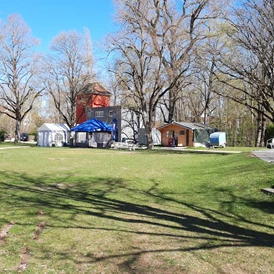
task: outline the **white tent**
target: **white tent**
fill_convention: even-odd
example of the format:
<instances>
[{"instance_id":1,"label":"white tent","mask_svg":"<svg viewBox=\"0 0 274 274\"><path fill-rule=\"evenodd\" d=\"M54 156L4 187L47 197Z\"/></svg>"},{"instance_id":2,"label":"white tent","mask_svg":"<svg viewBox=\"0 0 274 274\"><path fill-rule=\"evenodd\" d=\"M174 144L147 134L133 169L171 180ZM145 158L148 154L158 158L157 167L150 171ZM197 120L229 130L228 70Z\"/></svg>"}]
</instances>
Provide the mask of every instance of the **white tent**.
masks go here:
<instances>
[{"instance_id":1,"label":"white tent","mask_svg":"<svg viewBox=\"0 0 274 274\"><path fill-rule=\"evenodd\" d=\"M68 138L69 132L69 128L67 125L63 124L44 123L37 131L37 145L43 147L62 146L68 143L69 142Z\"/></svg>"}]
</instances>

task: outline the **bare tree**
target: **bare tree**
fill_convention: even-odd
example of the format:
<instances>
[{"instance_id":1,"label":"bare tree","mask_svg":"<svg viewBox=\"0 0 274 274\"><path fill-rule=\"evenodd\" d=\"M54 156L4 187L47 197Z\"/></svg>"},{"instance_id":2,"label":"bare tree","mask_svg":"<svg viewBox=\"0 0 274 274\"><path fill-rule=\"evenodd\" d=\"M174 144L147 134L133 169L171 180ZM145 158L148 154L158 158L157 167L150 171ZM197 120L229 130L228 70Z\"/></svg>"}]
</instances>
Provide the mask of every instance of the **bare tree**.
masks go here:
<instances>
[{"instance_id":1,"label":"bare tree","mask_svg":"<svg viewBox=\"0 0 274 274\"><path fill-rule=\"evenodd\" d=\"M211 114L215 111L216 105L214 101L218 100L218 96L214 92L218 87L216 86L214 72L214 60L207 60L204 56L203 59L199 58L198 62L195 67L191 69L192 74L190 78L191 84L185 89L184 94L184 99L190 111L190 117L191 122L202 122L205 124L209 124L209 118Z\"/></svg>"},{"instance_id":2,"label":"bare tree","mask_svg":"<svg viewBox=\"0 0 274 274\"><path fill-rule=\"evenodd\" d=\"M192 121L196 121L200 122L203 116L203 123L207 124L211 123L209 117L213 114L218 105L216 102L219 100L219 92L222 88L223 85L219 83L217 78L215 75L217 70L216 65L216 59L219 52L219 48L222 48L223 46L222 38L218 32L222 24L218 24L216 20L214 26L207 33L207 38L199 44L199 48L196 52L196 57L191 67L191 85L187 89L186 95L189 103L189 107L192 111Z\"/></svg>"},{"instance_id":3,"label":"bare tree","mask_svg":"<svg viewBox=\"0 0 274 274\"><path fill-rule=\"evenodd\" d=\"M89 33L85 29L85 35L80 34L75 31L67 32L62 32L54 38L51 44L51 55L46 58L45 66L44 81L46 85L46 89L52 97L55 106L65 123L71 128L77 124L76 117L76 110L77 98L80 94L89 93L90 84L94 81L95 75L93 71L93 61ZM91 92L89 98L85 97L86 102L84 103L88 104L92 97Z\"/></svg>"},{"instance_id":4,"label":"bare tree","mask_svg":"<svg viewBox=\"0 0 274 274\"><path fill-rule=\"evenodd\" d=\"M183 92L190 83L190 68L197 57L197 53L202 45L203 47L202 41L207 39L209 23L220 16L222 10L218 4L211 5L211 1L183 1L181 8L181 12L176 11L177 2L169 1L163 1L162 6L157 3L157 7L160 27L156 28L154 32L150 30L150 35L158 55L162 55L165 72L168 82L171 83L177 78L175 85L169 90L166 97L163 101L168 114L164 121L168 122L172 122L176 116L177 101L184 95Z\"/></svg>"},{"instance_id":5,"label":"bare tree","mask_svg":"<svg viewBox=\"0 0 274 274\"><path fill-rule=\"evenodd\" d=\"M230 21L231 26L226 33L233 43L233 50L229 52L225 50L220 56L218 66L220 74L216 74L221 82L226 84L232 89L238 91L232 95L229 92L222 95L248 107L256 114L258 123L257 128L258 129L256 145L262 146L264 141L263 134L266 123L265 119L268 119L274 123L274 45L272 41L274 40L274 0L245 0L240 7L239 5L234 13L234 17Z\"/></svg>"},{"instance_id":6,"label":"bare tree","mask_svg":"<svg viewBox=\"0 0 274 274\"><path fill-rule=\"evenodd\" d=\"M37 80L39 56L35 55L33 49L40 41L32 36L31 31L19 14L13 14L8 17L6 22L2 21L0 28L0 100L2 107L0 111L16 121L15 132L15 141L20 141L20 131L22 121L31 110L35 99L40 96L43 90L40 83Z\"/></svg>"},{"instance_id":7,"label":"bare tree","mask_svg":"<svg viewBox=\"0 0 274 274\"><path fill-rule=\"evenodd\" d=\"M204 12L210 1L209 0L199 1L181 1L180 11L177 7L175 1L154 0L142 1L128 1L116 0L118 11L118 19L124 28L117 37L112 39L112 50L119 54L118 58L120 66L119 73L119 81L124 83L128 91L128 95L134 100L139 111L142 116L145 127L149 150L153 147L152 134L152 127L154 126L156 111L159 101L170 91L169 102L169 108L172 113L177 98L177 94L189 65L192 53L197 42L201 39L202 35L200 31L203 24L211 17Z\"/></svg>"}]
</instances>

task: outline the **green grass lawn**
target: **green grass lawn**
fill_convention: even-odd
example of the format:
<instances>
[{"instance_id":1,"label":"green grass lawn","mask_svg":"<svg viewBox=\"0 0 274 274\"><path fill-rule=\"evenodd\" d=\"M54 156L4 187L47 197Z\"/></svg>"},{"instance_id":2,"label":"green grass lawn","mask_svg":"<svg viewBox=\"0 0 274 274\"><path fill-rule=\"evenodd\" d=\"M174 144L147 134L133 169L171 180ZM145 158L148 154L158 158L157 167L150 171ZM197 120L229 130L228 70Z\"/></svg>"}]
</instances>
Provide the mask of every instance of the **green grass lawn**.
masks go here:
<instances>
[{"instance_id":1,"label":"green grass lawn","mask_svg":"<svg viewBox=\"0 0 274 274\"><path fill-rule=\"evenodd\" d=\"M274 197L261 193L260 188L274 186L274 166L250 155L251 149L239 154L223 155L165 151L128 151L95 149L22 147L11 149L6 144L0 146L0 161L0 273L17 273L21 271L25 273L137 273L227 273L274 273Z\"/></svg>"}]
</instances>

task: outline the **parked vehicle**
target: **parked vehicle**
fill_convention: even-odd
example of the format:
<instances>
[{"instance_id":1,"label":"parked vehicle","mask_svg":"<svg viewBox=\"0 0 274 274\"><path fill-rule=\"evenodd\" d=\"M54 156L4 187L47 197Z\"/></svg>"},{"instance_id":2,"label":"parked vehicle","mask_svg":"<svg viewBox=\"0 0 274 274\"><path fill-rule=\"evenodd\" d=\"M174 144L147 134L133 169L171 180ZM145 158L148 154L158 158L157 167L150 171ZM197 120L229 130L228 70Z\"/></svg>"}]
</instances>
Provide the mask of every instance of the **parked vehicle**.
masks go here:
<instances>
[{"instance_id":1,"label":"parked vehicle","mask_svg":"<svg viewBox=\"0 0 274 274\"><path fill-rule=\"evenodd\" d=\"M22 133L20 139L22 141L28 141L28 134L26 133Z\"/></svg>"},{"instance_id":2,"label":"parked vehicle","mask_svg":"<svg viewBox=\"0 0 274 274\"><path fill-rule=\"evenodd\" d=\"M268 139L266 143L266 147L269 149L274 149L274 138L270 138L272 139Z\"/></svg>"},{"instance_id":3,"label":"parked vehicle","mask_svg":"<svg viewBox=\"0 0 274 274\"><path fill-rule=\"evenodd\" d=\"M226 145L226 133L224 132L216 132L211 134L210 135L210 145L213 147L223 147L223 149Z\"/></svg>"}]
</instances>

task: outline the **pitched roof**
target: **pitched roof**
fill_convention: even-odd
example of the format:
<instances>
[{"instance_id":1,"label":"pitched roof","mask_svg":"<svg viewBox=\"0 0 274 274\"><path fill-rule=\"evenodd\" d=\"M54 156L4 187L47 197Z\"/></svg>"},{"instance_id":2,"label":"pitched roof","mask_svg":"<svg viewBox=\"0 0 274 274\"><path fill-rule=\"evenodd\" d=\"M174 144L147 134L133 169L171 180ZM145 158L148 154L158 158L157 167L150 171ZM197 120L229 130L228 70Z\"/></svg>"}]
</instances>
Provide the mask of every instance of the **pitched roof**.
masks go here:
<instances>
[{"instance_id":1,"label":"pitched roof","mask_svg":"<svg viewBox=\"0 0 274 274\"><path fill-rule=\"evenodd\" d=\"M194 130L203 129L213 129L213 128L207 125L200 123L196 123L180 122L174 122L166 124L165 124L159 127L158 126L158 130L160 130L170 125L175 125L184 127L188 129Z\"/></svg>"},{"instance_id":2,"label":"pitched roof","mask_svg":"<svg viewBox=\"0 0 274 274\"><path fill-rule=\"evenodd\" d=\"M89 94L94 93L92 94L102 95L102 94L106 96L110 96L112 94L104 88L99 82L93 82L95 83L90 83L86 85L84 91L81 93L85 94Z\"/></svg>"},{"instance_id":3,"label":"pitched roof","mask_svg":"<svg viewBox=\"0 0 274 274\"><path fill-rule=\"evenodd\" d=\"M45 123L36 131L69 131L69 127L65 124L59 124L49 123Z\"/></svg>"}]
</instances>

